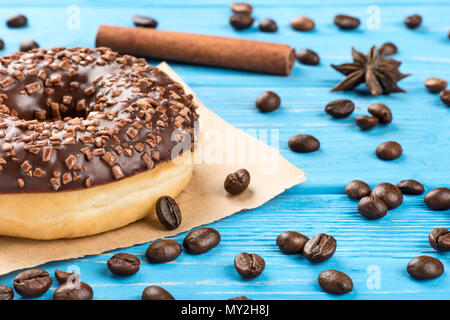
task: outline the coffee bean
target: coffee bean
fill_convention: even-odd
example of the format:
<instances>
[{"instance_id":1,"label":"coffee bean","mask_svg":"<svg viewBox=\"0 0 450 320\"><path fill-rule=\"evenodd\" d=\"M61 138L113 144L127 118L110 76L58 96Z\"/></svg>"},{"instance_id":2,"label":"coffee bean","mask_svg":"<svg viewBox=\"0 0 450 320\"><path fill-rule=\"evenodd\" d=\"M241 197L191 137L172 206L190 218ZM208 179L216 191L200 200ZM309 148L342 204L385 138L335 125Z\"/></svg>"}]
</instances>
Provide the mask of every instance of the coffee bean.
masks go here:
<instances>
[{"instance_id":1,"label":"coffee bean","mask_svg":"<svg viewBox=\"0 0 450 320\"><path fill-rule=\"evenodd\" d=\"M446 210L450 209L450 190L449 188L441 187L443 188L438 188L434 189L427 193L424 199L425 202L428 207L433 210Z\"/></svg>"},{"instance_id":2,"label":"coffee bean","mask_svg":"<svg viewBox=\"0 0 450 320\"><path fill-rule=\"evenodd\" d=\"M204 227L193 230L187 234L183 242L183 246L189 253L194 254L200 254L205 252L213 248L218 245L221 240L221 237L218 231L212 228Z\"/></svg>"},{"instance_id":3,"label":"coffee bean","mask_svg":"<svg viewBox=\"0 0 450 320\"><path fill-rule=\"evenodd\" d=\"M334 237L326 234L320 233L309 239L305 245L303 249L303 254L306 258L312 262L322 262L328 260L334 253L336 249L337 245L336 241Z\"/></svg>"},{"instance_id":4,"label":"coffee bean","mask_svg":"<svg viewBox=\"0 0 450 320\"><path fill-rule=\"evenodd\" d=\"M291 137L288 142L288 145L292 151L302 153L308 153L317 151L320 147L320 142L314 137L310 135L304 134L299 134Z\"/></svg>"},{"instance_id":5,"label":"coffee bean","mask_svg":"<svg viewBox=\"0 0 450 320\"><path fill-rule=\"evenodd\" d=\"M175 299L169 292L162 288L158 286L149 286L144 289L144 290L142 294L142 300L175 300Z\"/></svg>"},{"instance_id":6,"label":"coffee bean","mask_svg":"<svg viewBox=\"0 0 450 320\"><path fill-rule=\"evenodd\" d=\"M357 18L352 16L340 14L335 16L334 21L334 22L340 29L345 30L351 30L356 29L360 24L360 20Z\"/></svg>"},{"instance_id":7,"label":"coffee bean","mask_svg":"<svg viewBox=\"0 0 450 320\"><path fill-rule=\"evenodd\" d=\"M65 272L60 270L55 270L55 277L59 284L62 284L68 281L71 282L76 281L80 281L80 275L76 273L69 272Z\"/></svg>"},{"instance_id":8,"label":"coffee bean","mask_svg":"<svg viewBox=\"0 0 450 320\"><path fill-rule=\"evenodd\" d=\"M135 15L132 18L134 25L138 27L155 28L157 27L158 23L158 21L150 17Z\"/></svg>"},{"instance_id":9,"label":"coffee bean","mask_svg":"<svg viewBox=\"0 0 450 320\"><path fill-rule=\"evenodd\" d=\"M433 230L432 230L429 235L429 242L431 246L435 249L439 251L450 251L450 232L448 229L444 228L437 228Z\"/></svg>"},{"instance_id":10,"label":"coffee bean","mask_svg":"<svg viewBox=\"0 0 450 320\"><path fill-rule=\"evenodd\" d=\"M421 16L416 14L417 15L412 15L405 18L404 22L406 26L410 29L414 29L418 28L421 24L422 22L422 18Z\"/></svg>"},{"instance_id":11,"label":"coffee bean","mask_svg":"<svg viewBox=\"0 0 450 320\"><path fill-rule=\"evenodd\" d=\"M386 42L388 43L384 43L378 48L379 55L383 55L384 56L396 54L398 51L396 45L390 42Z\"/></svg>"},{"instance_id":12,"label":"coffee bean","mask_svg":"<svg viewBox=\"0 0 450 320\"><path fill-rule=\"evenodd\" d=\"M440 98L443 103L449 107L450 107L450 90L442 90L440 93Z\"/></svg>"},{"instance_id":13,"label":"coffee bean","mask_svg":"<svg viewBox=\"0 0 450 320\"><path fill-rule=\"evenodd\" d=\"M378 118L380 123L383 124L388 124L392 122L392 114L390 110L386 105L380 103L371 104L368 108L369 113Z\"/></svg>"},{"instance_id":14,"label":"coffee bean","mask_svg":"<svg viewBox=\"0 0 450 320\"><path fill-rule=\"evenodd\" d=\"M373 128L377 125L379 121L377 117L373 116L357 116L359 117L355 117L354 121L360 129L364 131L369 130Z\"/></svg>"},{"instance_id":15,"label":"coffee bean","mask_svg":"<svg viewBox=\"0 0 450 320\"><path fill-rule=\"evenodd\" d=\"M296 52L296 56L297 60L303 64L308 65L317 65L320 63L320 59L318 55L313 51L309 49L301 49L303 50L299 50Z\"/></svg>"},{"instance_id":16,"label":"coffee bean","mask_svg":"<svg viewBox=\"0 0 450 320\"><path fill-rule=\"evenodd\" d=\"M280 97L275 93L271 91L266 91L259 95L256 101L256 105L261 112L268 112L273 111L279 108L281 101Z\"/></svg>"},{"instance_id":17,"label":"coffee bean","mask_svg":"<svg viewBox=\"0 0 450 320\"><path fill-rule=\"evenodd\" d=\"M245 296L238 296L236 297L230 298L227 300L253 300Z\"/></svg>"},{"instance_id":18,"label":"coffee bean","mask_svg":"<svg viewBox=\"0 0 450 320\"><path fill-rule=\"evenodd\" d=\"M349 292L353 290L353 281L349 276L344 273L337 270L327 270L319 274L318 282L322 289L326 292L333 294L344 294Z\"/></svg>"},{"instance_id":19,"label":"coffee bean","mask_svg":"<svg viewBox=\"0 0 450 320\"><path fill-rule=\"evenodd\" d=\"M163 196L158 199L156 203L156 210L157 216L161 224L166 228L170 230L176 229L181 223L182 219L181 212L178 205L173 198L167 196Z\"/></svg>"},{"instance_id":20,"label":"coffee bean","mask_svg":"<svg viewBox=\"0 0 450 320\"><path fill-rule=\"evenodd\" d=\"M259 22L259 29L264 32L276 32L278 29L277 25L275 21L271 19L264 19Z\"/></svg>"},{"instance_id":21,"label":"coffee bean","mask_svg":"<svg viewBox=\"0 0 450 320\"><path fill-rule=\"evenodd\" d=\"M304 246L309 239L308 237L300 233L292 231L288 231L280 234L277 238L276 242L281 251L287 254L302 254Z\"/></svg>"},{"instance_id":22,"label":"coffee bean","mask_svg":"<svg viewBox=\"0 0 450 320\"><path fill-rule=\"evenodd\" d=\"M254 278L260 275L263 271L265 267L265 263L264 259L260 256L256 254L251 254L243 252L236 256L234 262L235 268L240 275L244 278L249 279Z\"/></svg>"},{"instance_id":23,"label":"coffee bean","mask_svg":"<svg viewBox=\"0 0 450 320\"><path fill-rule=\"evenodd\" d=\"M126 253L117 253L110 258L107 263L109 270L114 274L118 276L129 276L133 275L139 271L140 267L140 260L136 256Z\"/></svg>"},{"instance_id":24,"label":"coffee bean","mask_svg":"<svg viewBox=\"0 0 450 320\"><path fill-rule=\"evenodd\" d=\"M363 216L368 219L372 220L376 220L384 217L387 213L388 208L386 204L380 199L374 196L366 196L361 198L358 204L358 212Z\"/></svg>"},{"instance_id":25,"label":"coffee bean","mask_svg":"<svg viewBox=\"0 0 450 320\"><path fill-rule=\"evenodd\" d=\"M27 16L25 16L21 14L14 14L7 19L7 25L12 28L17 28L21 27L26 26L28 21L26 17Z\"/></svg>"},{"instance_id":26,"label":"coffee bean","mask_svg":"<svg viewBox=\"0 0 450 320\"><path fill-rule=\"evenodd\" d=\"M150 263L161 263L171 261L177 258L181 253L181 247L176 241L170 240L160 240L150 244L146 252L146 257Z\"/></svg>"},{"instance_id":27,"label":"coffee bean","mask_svg":"<svg viewBox=\"0 0 450 320\"><path fill-rule=\"evenodd\" d=\"M236 195L240 194L248 188L250 181L250 176L249 172L245 169L239 169L239 170L233 173L229 174L226 178L224 182L224 187L227 192L232 195Z\"/></svg>"},{"instance_id":28,"label":"coffee bean","mask_svg":"<svg viewBox=\"0 0 450 320\"><path fill-rule=\"evenodd\" d=\"M307 17L305 17L299 16L301 17L297 17L291 20L290 24L293 29L299 31L310 31L314 29L315 28L315 24L313 20Z\"/></svg>"},{"instance_id":29,"label":"coffee bean","mask_svg":"<svg viewBox=\"0 0 450 320\"><path fill-rule=\"evenodd\" d=\"M429 256L418 256L410 261L407 266L407 272L414 278L419 280L426 279L430 279L438 277L444 272L444 267L440 260Z\"/></svg>"},{"instance_id":30,"label":"coffee bean","mask_svg":"<svg viewBox=\"0 0 450 320\"><path fill-rule=\"evenodd\" d=\"M87 284L83 282L79 282L75 284L73 283L67 282L60 285L55 291L53 295L53 300L92 300L93 296L93 291L91 287Z\"/></svg>"},{"instance_id":31,"label":"coffee bean","mask_svg":"<svg viewBox=\"0 0 450 320\"><path fill-rule=\"evenodd\" d=\"M229 21L232 26L235 30L242 30L247 29L251 27L254 21L254 20L250 15L244 14L238 14L236 13L231 16Z\"/></svg>"},{"instance_id":32,"label":"coffee bean","mask_svg":"<svg viewBox=\"0 0 450 320\"><path fill-rule=\"evenodd\" d=\"M437 93L443 90L447 87L447 83L448 84L446 80L438 78L427 78L424 83L429 92L433 93Z\"/></svg>"},{"instance_id":33,"label":"coffee bean","mask_svg":"<svg viewBox=\"0 0 450 320\"><path fill-rule=\"evenodd\" d=\"M3 40L1 38L0 41L0 50L2 50L3 49L5 44Z\"/></svg>"},{"instance_id":34,"label":"coffee bean","mask_svg":"<svg viewBox=\"0 0 450 320\"><path fill-rule=\"evenodd\" d=\"M360 199L366 196L370 195L371 190L368 184L360 180L353 180L346 185L345 189L345 193L351 198L356 199Z\"/></svg>"},{"instance_id":35,"label":"coffee bean","mask_svg":"<svg viewBox=\"0 0 450 320\"><path fill-rule=\"evenodd\" d=\"M238 3L233 3L231 6L231 10L235 13L251 15L253 8L249 3L237 2Z\"/></svg>"},{"instance_id":36,"label":"coffee bean","mask_svg":"<svg viewBox=\"0 0 450 320\"><path fill-rule=\"evenodd\" d=\"M410 195L419 195L423 194L425 190L424 189L423 185L419 182L415 180L403 180L395 185L399 188L403 194Z\"/></svg>"},{"instance_id":37,"label":"coffee bean","mask_svg":"<svg viewBox=\"0 0 450 320\"><path fill-rule=\"evenodd\" d=\"M353 102L351 100L345 99L341 99L339 100L335 100L328 103L325 108L325 111L329 114L334 118L345 118L349 116L354 110L355 107Z\"/></svg>"},{"instance_id":38,"label":"coffee bean","mask_svg":"<svg viewBox=\"0 0 450 320\"><path fill-rule=\"evenodd\" d=\"M393 160L399 158L402 154L403 150L400 144L394 141L390 141L382 143L377 147L376 152L377 157L383 160Z\"/></svg>"},{"instance_id":39,"label":"coffee bean","mask_svg":"<svg viewBox=\"0 0 450 320\"><path fill-rule=\"evenodd\" d=\"M0 300L13 300L14 296L14 291L10 287L2 285L0 285Z\"/></svg>"},{"instance_id":40,"label":"coffee bean","mask_svg":"<svg viewBox=\"0 0 450 320\"><path fill-rule=\"evenodd\" d=\"M52 283L52 280L47 271L40 269L30 269L20 273L15 277L13 285L16 292L23 297L28 298L38 297L47 291L50 287Z\"/></svg>"},{"instance_id":41,"label":"coffee bean","mask_svg":"<svg viewBox=\"0 0 450 320\"><path fill-rule=\"evenodd\" d=\"M38 43L33 40L25 40L20 43L20 50L24 52L29 51L33 49L39 48L39 47Z\"/></svg>"},{"instance_id":42,"label":"coffee bean","mask_svg":"<svg viewBox=\"0 0 450 320\"><path fill-rule=\"evenodd\" d=\"M390 183L381 183L374 188L371 193L371 196L374 196L382 200L386 205L389 211L401 205L403 201L403 194L399 188Z\"/></svg>"}]
</instances>

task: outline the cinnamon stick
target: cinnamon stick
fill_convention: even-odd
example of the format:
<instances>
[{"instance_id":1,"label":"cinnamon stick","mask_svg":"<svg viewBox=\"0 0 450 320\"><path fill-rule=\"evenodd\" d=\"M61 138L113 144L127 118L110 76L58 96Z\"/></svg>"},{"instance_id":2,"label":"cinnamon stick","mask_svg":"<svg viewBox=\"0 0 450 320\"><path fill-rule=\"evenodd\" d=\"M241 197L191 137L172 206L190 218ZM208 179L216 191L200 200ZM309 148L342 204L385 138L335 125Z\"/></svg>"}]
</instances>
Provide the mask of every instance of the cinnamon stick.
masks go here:
<instances>
[{"instance_id":1,"label":"cinnamon stick","mask_svg":"<svg viewBox=\"0 0 450 320\"><path fill-rule=\"evenodd\" d=\"M289 75L295 62L295 56L293 47L283 44L223 37L161 30L137 27L133 28L101 25L98 30L95 45L108 47L122 54L129 54L151 58L218 67L236 69L280 75Z\"/></svg>"}]
</instances>

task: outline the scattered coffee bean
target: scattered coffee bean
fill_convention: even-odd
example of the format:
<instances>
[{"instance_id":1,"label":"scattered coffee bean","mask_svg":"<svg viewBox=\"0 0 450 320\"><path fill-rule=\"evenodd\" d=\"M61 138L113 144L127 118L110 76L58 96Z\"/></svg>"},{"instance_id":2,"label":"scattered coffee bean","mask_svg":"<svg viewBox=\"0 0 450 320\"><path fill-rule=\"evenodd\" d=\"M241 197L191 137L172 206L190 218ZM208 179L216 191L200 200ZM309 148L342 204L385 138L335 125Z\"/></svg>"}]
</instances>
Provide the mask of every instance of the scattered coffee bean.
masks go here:
<instances>
[{"instance_id":1,"label":"scattered coffee bean","mask_svg":"<svg viewBox=\"0 0 450 320\"><path fill-rule=\"evenodd\" d=\"M370 195L371 190L368 184L360 180L353 180L346 185L345 189L345 193L351 198L356 199L360 199L366 196Z\"/></svg>"},{"instance_id":2,"label":"scattered coffee bean","mask_svg":"<svg viewBox=\"0 0 450 320\"><path fill-rule=\"evenodd\" d=\"M312 262L322 262L328 260L334 253L336 249L337 245L336 241L334 237L326 234L320 233L309 239L306 243L303 249L303 254L306 258Z\"/></svg>"},{"instance_id":3,"label":"scattered coffee bean","mask_svg":"<svg viewBox=\"0 0 450 320\"><path fill-rule=\"evenodd\" d=\"M276 242L278 246L283 253L290 254L303 254L303 249L306 243L309 239L308 237L300 233L292 231L288 231L280 234L277 238Z\"/></svg>"},{"instance_id":4,"label":"scattered coffee bean","mask_svg":"<svg viewBox=\"0 0 450 320\"><path fill-rule=\"evenodd\" d=\"M193 230L187 234L183 242L183 246L189 253L194 254L200 254L205 252L213 248L218 245L221 240L221 237L218 231L212 228L204 227Z\"/></svg>"},{"instance_id":5,"label":"scattered coffee bean","mask_svg":"<svg viewBox=\"0 0 450 320\"><path fill-rule=\"evenodd\" d=\"M53 295L53 300L92 300L93 296L93 291L91 287L87 284L83 282L78 282L80 283L75 284L67 282L60 285L55 291Z\"/></svg>"},{"instance_id":6,"label":"scattered coffee bean","mask_svg":"<svg viewBox=\"0 0 450 320\"><path fill-rule=\"evenodd\" d=\"M383 124L388 124L392 122L392 114L390 110L385 104L380 103L371 104L368 108L369 113L378 118L380 123Z\"/></svg>"},{"instance_id":7,"label":"scattered coffee bean","mask_svg":"<svg viewBox=\"0 0 450 320\"><path fill-rule=\"evenodd\" d=\"M66 281L72 282L76 281L80 281L80 275L76 273L69 272L65 272L60 270L55 270L55 277L59 284L62 284L68 282Z\"/></svg>"},{"instance_id":8,"label":"scattered coffee bean","mask_svg":"<svg viewBox=\"0 0 450 320\"><path fill-rule=\"evenodd\" d=\"M340 29L345 30L352 30L357 28L360 24L360 20L357 18L352 16L340 14L341 15L336 15L334 19L334 22Z\"/></svg>"},{"instance_id":9,"label":"scattered coffee bean","mask_svg":"<svg viewBox=\"0 0 450 320\"><path fill-rule=\"evenodd\" d=\"M450 232L448 229L444 228L437 228L430 232L429 237L429 242L431 246L435 249L439 251L450 251Z\"/></svg>"},{"instance_id":10,"label":"scattered coffee bean","mask_svg":"<svg viewBox=\"0 0 450 320\"><path fill-rule=\"evenodd\" d=\"M252 13L253 7L248 3L238 2L231 4L231 10L235 13L241 14L245 14L249 15Z\"/></svg>"},{"instance_id":11,"label":"scattered coffee bean","mask_svg":"<svg viewBox=\"0 0 450 320\"><path fill-rule=\"evenodd\" d=\"M440 93L440 98L443 103L447 106L450 107L450 90L442 90Z\"/></svg>"},{"instance_id":12,"label":"scattered coffee bean","mask_svg":"<svg viewBox=\"0 0 450 320\"><path fill-rule=\"evenodd\" d=\"M238 296L236 297L230 298L227 300L253 300L245 296Z\"/></svg>"},{"instance_id":13,"label":"scattered coffee bean","mask_svg":"<svg viewBox=\"0 0 450 320\"><path fill-rule=\"evenodd\" d=\"M405 18L404 22L406 26L410 29L414 29L418 28L421 24L422 22L422 18L421 16L416 14L417 15L412 15Z\"/></svg>"},{"instance_id":14,"label":"scattered coffee bean","mask_svg":"<svg viewBox=\"0 0 450 320\"><path fill-rule=\"evenodd\" d=\"M33 49L39 48L39 47L38 43L33 40L25 40L20 43L20 50L24 52L29 51Z\"/></svg>"},{"instance_id":15,"label":"scattered coffee bean","mask_svg":"<svg viewBox=\"0 0 450 320\"><path fill-rule=\"evenodd\" d=\"M358 212L363 216L368 219L372 220L376 220L384 217L387 213L388 208L386 204L380 199L374 196L366 196L361 198L358 204Z\"/></svg>"},{"instance_id":16,"label":"scattered coffee bean","mask_svg":"<svg viewBox=\"0 0 450 320\"><path fill-rule=\"evenodd\" d=\"M314 137L310 135L304 134L299 134L291 137L288 142L288 145L292 151L302 153L308 153L317 151L320 147L320 142Z\"/></svg>"},{"instance_id":17,"label":"scattered coffee bean","mask_svg":"<svg viewBox=\"0 0 450 320\"><path fill-rule=\"evenodd\" d=\"M3 49L5 44L3 40L1 38L0 41L0 50L2 50Z\"/></svg>"},{"instance_id":18,"label":"scattered coffee bean","mask_svg":"<svg viewBox=\"0 0 450 320\"><path fill-rule=\"evenodd\" d=\"M344 273L337 270L326 270L320 274L318 278L318 282L322 289L326 292L333 294L344 294L349 292L353 290L353 281L349 276Z\"/></svg>"},{"instance_id":19,"label":"scattered coffee bean","mask_svg":"<svg viewBox=\"0 0 450 320\"><path fill-rule=\"evenodd\" d=\"M301 17L297 17L291 20L290 24L293 29L299 31L310 31L314 29L315 28L315 24L313 20L307 17L305 17L299 16Z\"/></svg>"},{"instance_id":20,"label":"scattered coffee bean","mask_svg":"<svg viewBox=\"0 0 450 320\"><path fill-rule=\"evenodd\" d=\"M13 300L14 296L14 291L10 287L2 285L0 285L0 300Z\"/></svg>"},{"instance_id":21,"label":"scattered coffee bean","mask_svg":"<svg viewBox=\"0 0 450 320\"><path fill-rule=\"evenodd\" d=\"M174 260L181 254L181 246L175 241L166 239L162 240L156 241L150 244L146 252L146 257L150 263L162 263Z\"/></svg>"},{"instance_id":22,"label":"scattered coffee bean","mask_svg":"<svg viewBox=\"0 0 450 320\"><path fill-rule=\"evenodd\" d=\"M407 272L414 278L419 280L426 279L430 279L438 277L444 272L444 267L440 260L429 256L418 256L410 261L407 266Z\"/></svg>"},{"instance_id":23,"label":"scattered coffee bean","mask_svg":"<svg viewBox=\"0 0 450 320\"><path fill-rule=\"evenodd\" d=\"M117 253L110 258L107 263L109 270L114 274L118 276L129 276L133 275L139 271L140 267L140 260L136 256L126 253Z\"/></svg>"},{"instance_id":24,"label":"scattered coffee bean","mask_svg":"<svg viewBox=\"0 0 450 320\"><path fill-rule=\"evenodd\" d=\"M26 17L27 16L25 16L21 14L14 14L7 19L7 25L12 28L17 28L21 27L26 26L28 21Z\"/></svg>"},{"instance_id":25,"label":"scattered coffee bean","mask_svg":"<svg viewBox=\"0 0 450 320\"><path fill-rule=\"evenodd\" d=\"M399 158L402 154L403 150L400 144L394 141L389 141L387 142L381 143L377 148L375 154L376 152L377 157L383 160L393 160Z\"/></svg>"},{"instance_id":26,"label":"scattered coffee bean","mask_svg":"<svg viewBox=\"0 0 450 320\"><path fill-rule=\"evenodd\" d=\"M379 54L384 56L396 54L398 51L396 45L390 42L386 42L388 43L383 43L379 48L378 50Z\"/></svg>"},{"instance_id":27,"label":"scattered coffee bean","mask_svg":"<svg viewBox=\"0 0 450 320\"><path fill-rule=\"evenodd\" d=\"M345 99L341 99L339 100L335 100L328 103L325 108L325 111L329 114L334 118L345 118L349 116L354 110L355 107L353 102L351 100Z\"/></svg>"},{"instance_id":28,"label":"scattered coffee bean","mask_svg":"<svg viewBox=\"0 0 450 320\"><path fill-rule=\"evenodd\" d=\"M38 297L47 291L50 287L52 283L52 280L47 271L40 269L30 269L20 273L15 277L13 285L16 292L23 297L28 298Z\"/></svg>"},{"instance_id":29,"label":"scattered coffee bean","mask_svg":"<svg viewBox=\"0 0 450 320\"><path fill-rule=\"evenodd\" d=\"M433 93L437 93L443 90L447 87L447 83L448 84L446 80L438 78L427 78L424 83L429 92Z\"/></svg>"},{"instance_id":30,"label":"scattered coffee bean","mask_svg":"<svg viewBox=\"0 0 450 320\"><path fill-rule=\"evenodd\" d=\"M373 128L378 124L379 120L377 117L373 116L357 116L359 117L355 117L354 121L360 129L364 131L369 130Z\"/></svg>"},{"instance_id":31,"label":"scattered coffee bean","mask_svg":"<svg viewBox=\"0 0 450 320\"><path fill-rule=\"evenodd\" d=\"M134 25L138 27L155 28L157 27L158 23L158 21L150 17L135 15L132 18Z\"/></svg>"},{"instance_id":32,"label":"scattered coffee bean","mask_svg":"<svg viewBox=\"0 0 450 320\"><path fill-rule=\"evenodd\" d=\"M240 169L235 172L228 175L225 180L224 183L224 188L228 193L232 195L236 195L240 194L245 191L248 187L250 182L250 176L249 172L245 169Z\"/></svg>"},{"instance_id":33,"label":"scattered coffee bean","mask_svg":"<svg viewBox=\"0 0 450 320\"><path fill-rule=\"evenodd\" d=\"M234 262L235 268L240 275L244 278L249 279L254 278L260 275L263 271L265 267L265 263L264 259L260 256L256 254L251 254L243 252L243 253L238 254L235 258Z\"/></svg>"},{"instance_id":34,"label":"scattered coffee bean","mask_svg":"<svg viewBox=\"0 0 450 320\"><path fill-rule=\"evenodd\" d=\"M372 190L371 195L376 197L382 200L386 205L389 211L390 210L394 209L402 204L403 200L403 195L400 189L392 184L384 182L378 185Z\"/></svg>"},{"instance_id":35,"label":"scattered coffee bean","mask_svg":"<svg viewBox=\"0 0 450 320\"><path fill-rule=\"evenodd\" d=\"M142 294L142 300L175 300L175 299L169 292L162 288L158 286L149 286L144 289L144 290Z\"/></svg>"},{"instance_id":36,"label":"scattered coffee bean","mask_svg":"<svg viewBox=\"0 0 450 320\"><path fill-rule=\"evenodd\" d=\"M309 49L301 49L303 50L299 50L296 52L296 56L297 60L303 64L308 65L317 65L320 63L320 59L317 53Z\"/></svg>"},{"instance_id":37,"label":"scattered coffee bean","mask_svg":"<svg viewBox=\"0 0 450 320\"><path fill-rule=\"evenodd\" d=\"M434 189L427 193L424 199L425 202L428 207L433 210L446 210L450 209L450 190L449 188L441 187L443 188L438 188Z\"/></svg>"},{"instance_id":38,"label":"scattered coffee bean","mask_svg":"<svg viewBox=\"0 0 450 320\"><path fill-rule=\"evenodd\" d=\"M156 210L157 216L161 224L166 228L170 230L174 230L181 224L182 218L180 209L178 205L174 199L168 196L163 196L158 199L156 203Z\"/></svg>"},{"instance_id":39,"label":"scattered coffee bean","mask_svg":"<svg viewBox=\"0 0 450 320\"><path fill-rule=\"evenodd\" d=\"M275 93L271 91L266 91L259 95L257 99L256 100L256 105L258 109L262 112L268 112L273 111L279 108L281 101L280 97Z\"/></svg>"},{"instance_id":40,"label":"scattered coffee bean","mask_svg":"<svg viewBox=\"0 0 450 320\"><path fill-rule=\"evenodd\" d=\"M230 23L235 30L242 30L250 28L253 24L254 20L250 15L244 14L233 14L230 18Z\"/></svg>"},{"instance_id":41,"label":"scattered coffee bean","mask_svg":"<svg viewBox=\"0 0 450 320\"><path fill-rule=\"evenodd\" d=\"M395 185L399 188L403 194L410 195L419 195L423 194L425 190L422 184L419 182L415 180L403 180Z\"/></svg>"},{"instance_id":42,"label":"scattered coffee bean","mask_svg":"<svg viewBox=\"0 0 450 320\"><path fill-rule=\"evenodd\" d=\"M259 22L259 29L264 32L276 32L278 29L277 25L275 21L271 19L264 19Z\"/></svg>"}]
</instances>

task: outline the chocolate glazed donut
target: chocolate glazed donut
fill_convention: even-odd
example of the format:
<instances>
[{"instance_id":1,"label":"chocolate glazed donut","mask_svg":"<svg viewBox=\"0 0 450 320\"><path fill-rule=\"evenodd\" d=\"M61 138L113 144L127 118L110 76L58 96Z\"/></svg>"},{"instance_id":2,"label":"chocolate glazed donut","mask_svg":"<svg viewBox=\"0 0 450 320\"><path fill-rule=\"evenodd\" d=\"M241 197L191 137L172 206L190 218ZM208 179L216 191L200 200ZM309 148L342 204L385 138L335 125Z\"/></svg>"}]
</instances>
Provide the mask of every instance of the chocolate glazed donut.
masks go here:
<instances>
[{"instance_id":1,"label":"chocolate glazed donut","mask_svg":"<svg viewBox=\"0 0 450 320\"><path fill-rule=\"evenodd\" d=\"M177 144L189 142L182 155L189 157L193 151L194 123L198 118L192 96L185 93L181 85L156 68L151 67L145 60L126 55L121 56L107 48L93 49L79 47L71 48L35 49L26 53L20 52L0 58L0 234L39 239L49 239L84 236L114 229L144 217L152 211L158 197L164 195L175 196L187 185L192 173L192 164L170 161L181 156L172 152Z\"/></svg>"}]
</instances>

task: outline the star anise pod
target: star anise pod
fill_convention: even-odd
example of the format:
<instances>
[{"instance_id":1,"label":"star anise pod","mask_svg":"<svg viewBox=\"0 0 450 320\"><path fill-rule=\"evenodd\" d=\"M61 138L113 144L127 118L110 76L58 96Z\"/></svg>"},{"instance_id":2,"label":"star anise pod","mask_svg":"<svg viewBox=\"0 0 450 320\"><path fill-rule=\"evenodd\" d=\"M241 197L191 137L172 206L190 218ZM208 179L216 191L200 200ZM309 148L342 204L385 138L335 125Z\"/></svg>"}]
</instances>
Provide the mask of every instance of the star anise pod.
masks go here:
<instances>
[{"instance_id":1,"label":"star anise pod","mask_svg":"<svg viewBox=\"0 0 450 320\"><path fill-rule=\"evenodd\" d=\"M377 54L376 46L373 46L367 55L352 48L352 53L353 63L345 63L341 65L330 65L336 70L347 77L330 91L343 91L350 90L362 83L365 82L371 94L374 95L386 94L406 91L397 86L397 82L406 77L410 74L402 74L398 69L402 62Z\"/></svg>"}]
</instances>

